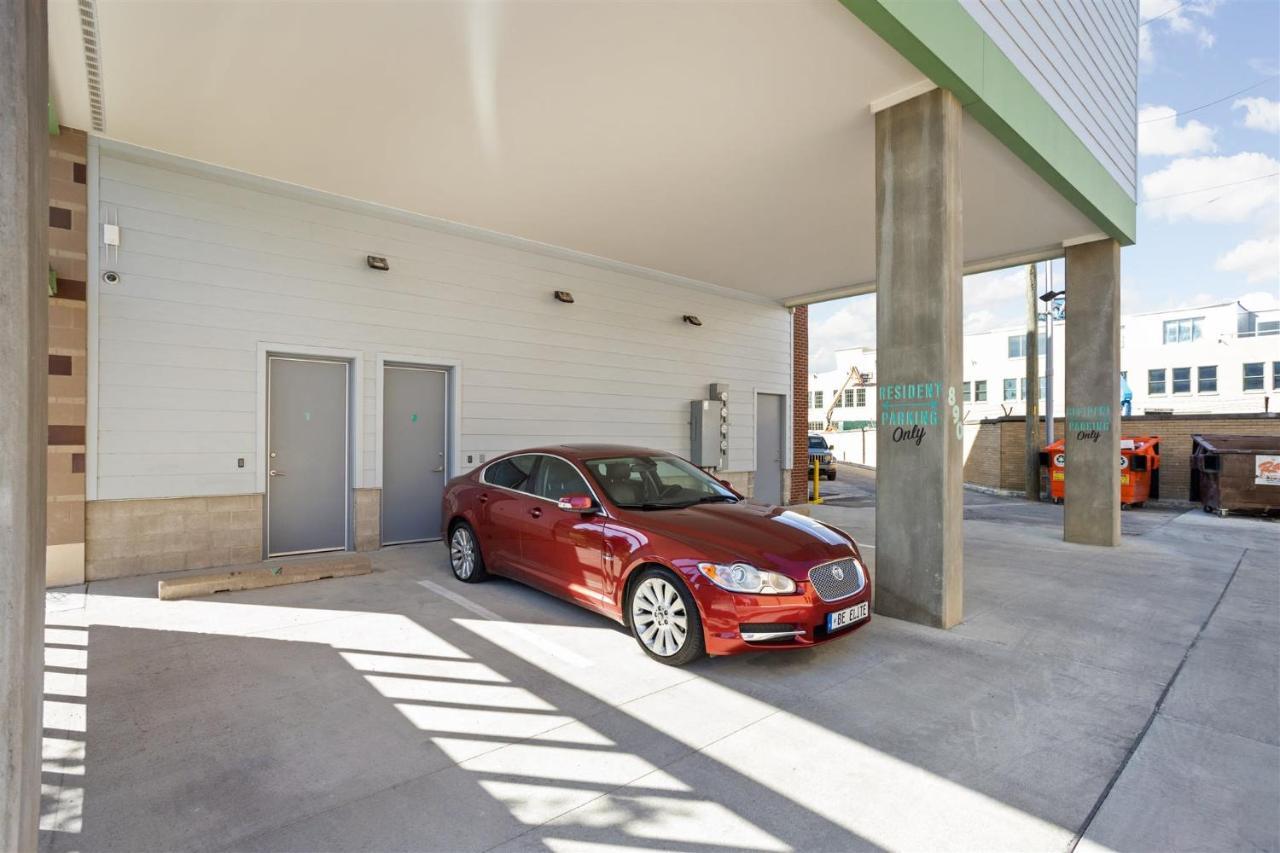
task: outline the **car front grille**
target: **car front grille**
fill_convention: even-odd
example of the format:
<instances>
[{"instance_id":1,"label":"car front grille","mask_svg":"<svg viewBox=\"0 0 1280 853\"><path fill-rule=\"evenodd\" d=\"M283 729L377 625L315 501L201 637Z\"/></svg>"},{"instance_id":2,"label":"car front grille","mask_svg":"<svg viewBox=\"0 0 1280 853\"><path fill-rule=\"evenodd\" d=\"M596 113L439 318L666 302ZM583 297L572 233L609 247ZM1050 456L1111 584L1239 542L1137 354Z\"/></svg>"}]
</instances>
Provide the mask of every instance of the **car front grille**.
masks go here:
<instances>
[{"instance_id":1,"label":"car front grille","mask_svg":"<svg viewBox=\"0 0 1280 853\"><path fill-rule=\"evenodd\" d=\"M809 579L819 597L824 601L830 602L849 597L861 591L866 582L864 573L856 559L850 557L816 566L809 570Z\"/></svg>"}]
</instances>

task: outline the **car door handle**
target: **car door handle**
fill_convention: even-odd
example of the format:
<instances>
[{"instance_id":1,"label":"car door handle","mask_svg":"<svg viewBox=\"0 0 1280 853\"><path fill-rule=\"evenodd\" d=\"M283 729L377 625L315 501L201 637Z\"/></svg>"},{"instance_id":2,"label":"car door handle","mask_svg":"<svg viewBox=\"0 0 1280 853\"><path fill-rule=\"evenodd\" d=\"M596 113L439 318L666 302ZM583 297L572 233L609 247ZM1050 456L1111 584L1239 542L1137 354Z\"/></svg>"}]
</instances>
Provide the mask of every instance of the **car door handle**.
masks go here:
<instances>
[{"instance_id":1,"label":"car door handle","mask_svg":"<svg viewBox=\"0 0 1280 853\"><path fill-rule=\"evenodd\" d=\"M479 503L486 503L489 498L487 494L481 494L478 498Z\"/></svg>"},{"instance_id":2,"label":"car door handle","mask_svg":"<svg viewBox=\"0 0 1280 853\"><path fill-rule=\"evenodd\" d=\"M542 509L537 507L530 509L530 515L534 518L540 518L542 514Z\"/></svg>"}]
</instances>

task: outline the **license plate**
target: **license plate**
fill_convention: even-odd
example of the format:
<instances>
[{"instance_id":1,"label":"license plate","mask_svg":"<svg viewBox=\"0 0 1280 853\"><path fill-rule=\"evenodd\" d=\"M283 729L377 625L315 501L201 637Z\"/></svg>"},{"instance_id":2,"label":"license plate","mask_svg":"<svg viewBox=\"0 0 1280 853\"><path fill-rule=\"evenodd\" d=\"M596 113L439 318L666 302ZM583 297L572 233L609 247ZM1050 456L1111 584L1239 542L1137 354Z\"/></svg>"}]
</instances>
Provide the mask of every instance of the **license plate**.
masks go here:
<instances>
[{"instance_id":1,"label":"license plate","mask_svg":"<svg viewBox=\"0 0 1280 853\"><path fill-rule=\"evenodd\" d=\"M828 632L839 630L850 626L867 618L869 614L869 602L863 602L854 606L827 614L826 621L826 627Z\"/></svg>"}]
</instances>

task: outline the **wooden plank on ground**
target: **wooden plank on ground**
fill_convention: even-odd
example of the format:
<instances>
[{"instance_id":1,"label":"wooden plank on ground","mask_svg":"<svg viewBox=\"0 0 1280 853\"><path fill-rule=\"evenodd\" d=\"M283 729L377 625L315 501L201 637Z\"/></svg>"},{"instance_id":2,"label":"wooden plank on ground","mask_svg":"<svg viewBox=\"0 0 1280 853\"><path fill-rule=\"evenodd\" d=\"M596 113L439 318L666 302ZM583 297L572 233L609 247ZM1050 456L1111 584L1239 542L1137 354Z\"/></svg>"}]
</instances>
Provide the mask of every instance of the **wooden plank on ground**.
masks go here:
<instances>
[{"instance_id":1,"label":"wooden plank on ground","mask_svg":"<svg viewBox=\"0 0 1280 853\"><path fill-rule=\"evenodd\" d=\"M331 557L284 562L268 561L261 566L165 579L158 581L158 597L163 601L209 595L221 592L256 589L333 578L363 575L372 572L370 558L360 555L346 555L337 558Z\"/></svg>"}]
</instances>

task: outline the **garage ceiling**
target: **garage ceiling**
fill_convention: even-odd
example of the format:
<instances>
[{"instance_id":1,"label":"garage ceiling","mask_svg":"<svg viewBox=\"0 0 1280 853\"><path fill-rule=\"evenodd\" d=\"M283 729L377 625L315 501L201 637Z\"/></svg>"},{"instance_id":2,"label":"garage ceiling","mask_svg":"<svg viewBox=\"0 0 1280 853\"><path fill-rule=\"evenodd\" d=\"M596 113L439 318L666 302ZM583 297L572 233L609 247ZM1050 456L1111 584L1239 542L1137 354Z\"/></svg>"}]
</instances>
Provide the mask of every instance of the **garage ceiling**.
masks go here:
<instances>
[{"instance_id":1,"label":"garage ceiling","mask_svg":"<svg viewBox=\"0 0 1280 853\"><path fill-rule=\"evenodd\" d=\"M806 300L864 285L875 278L872 102L926 82L919 72L835 0L640 2L633 0L525 0L521 2L232 2L228 0L53 0L50 5L51 92L64 125L93 128L79 5L96 10L103 136L284 181L559 246L782 301ZM1099 230L973 120L966 118L963 143L964 237L969 266L1053 249Z\"/></svg>"}]
</instances>

